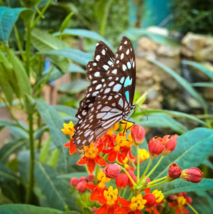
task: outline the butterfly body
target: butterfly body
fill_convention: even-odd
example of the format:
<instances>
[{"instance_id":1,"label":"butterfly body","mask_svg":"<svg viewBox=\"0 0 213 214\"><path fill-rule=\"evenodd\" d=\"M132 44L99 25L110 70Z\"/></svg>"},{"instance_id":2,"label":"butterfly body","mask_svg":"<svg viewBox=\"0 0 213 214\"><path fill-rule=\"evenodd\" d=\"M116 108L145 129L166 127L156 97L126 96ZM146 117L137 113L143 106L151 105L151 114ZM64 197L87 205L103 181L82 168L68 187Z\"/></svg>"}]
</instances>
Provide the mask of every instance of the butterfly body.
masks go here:
<instances>
[{"instance_id":1,"label":"butterfly body","mask_svg":"<svg viewBox=\"0 0 213 214\"><path fill-rule=\"evenodd\" d=\"M127 117L131 110L135 108L133 101L135 86L135 80L136 76L135 67L135 57L132 45L129 39L124 36L115 56L113 53L103 42L98 42L96 48L94 59L94 61L88 63L87 67L87 78L91 81L91 85L87 89L85 98L80 102L80 106L76 115L79 120L75 127L74 144L79 148L94 142L108 131L114 124L123 120Z\"/></svg>"}]
</instances>

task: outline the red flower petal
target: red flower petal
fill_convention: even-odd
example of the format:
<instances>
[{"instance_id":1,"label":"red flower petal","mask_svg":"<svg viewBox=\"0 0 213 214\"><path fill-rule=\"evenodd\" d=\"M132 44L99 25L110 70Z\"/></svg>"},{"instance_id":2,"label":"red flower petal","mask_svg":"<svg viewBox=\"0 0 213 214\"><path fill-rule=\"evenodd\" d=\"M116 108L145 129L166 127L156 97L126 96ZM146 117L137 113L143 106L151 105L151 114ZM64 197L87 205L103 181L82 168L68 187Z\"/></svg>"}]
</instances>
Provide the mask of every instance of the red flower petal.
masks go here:
<instances>
[{"instance_id":1,"label":"red flower petal","mask_svg":"<svg viewBox=\"0 0 213 214\"><path fill-rule=\"evenodd\" d=\"M142 214L144 213L138 210L136 210L135 213L138 214Z\"/></svg>"},{"instance_id":2,"label":"red flower petal","mask_svg":"<svg viewBox=\"0 0 213 214\"><path fill-rule=\"evenodd\" d=\"M69 147L70 146L70 142L67 143L62 146L66 147Z\"/></svg>"},{"instance_id":3,"label":"red flower petal","mask_svg":"<svg viewBox=\"0 0 213 214\"><path fill-rule=\"evenodd\" d=\"M90 199L92 201L94 201L98 199L98 198L101 194L100 188L96 188L92 193Z\"/></svg>"},{"instance_id":4,"label":"red flower petal","mask_svg":"<svg viewBox=\"0 0 213 214\"><path fill-rule=\"evenodd\" d=\"M98 202L101 204L106 204L107 202L103 195L104 194L100 194L100 196L98 198Z\"/></svg>"},{"instance_id":5,"label":"red flower petal","mask_svg":"<svg viewBox=\"0 0 213 214\"><path fill-rule=\"evenodd\" d=\"M152 208L148 208L150 209L146 209L147 212L151 214L152 212Z\"/></svg>"},{"instance_id":6,"label":"red flower petal","mask_svg":"<svg viewBox=\"0 0 213 214\"><path fill-rule=\"evenodd\" d=\"M73 139L71 139L70 142L69 153L70 155L74 154L75 150L76 152L76 147L73 142Z\"/></svg>"},{"instance_id":7,"label":"red flower petal","mask_svg":"<svg viewBox=\"0 0 213 214\"><path fill-rule=\"evenodd\" d=\"M129 151L129 157L132 159L134 159L134 157L132 153L131 152L131 148Z\"/></svg>"},{"instance_id":8,"label":"red flower petal","mask_svg":"<svg viewBox=\"0 0 213 214\"><path fill-rule=\"evenodd\" d=\"M107 206L105 203L102 207L97 210L95 214L106 214L107 210Z\"/></svg>"},{"instance_id":9,"label":"red flower petal","mask_svg":"<svg viewBox=\"0 0 213 214\"><path fill-rule=\"evenodd\" d=\"M128 201L124 199L119 196L118 199L119 203L124 206L130 206L131 202Z\"/></svg>"},{"instance_id":10,"label":"red flower petal","mask_svg":"<svg viewBox=\"0 0 213 214\"><path fill-rule=\"evenodd\" d=\"M176 214L180 214L180 212L179 208L176 208L175 211Z\"/></svg>"},{"instance_id":11,"label":"red flower petal","mask_svg":"<svg viewBox=\"0 0 213 214\"><path fill-rule=\"evenodd\" d=\"M129 212L130 210L130 208L128 207L119 207L121 208L118 208L115 210L115 214L124 214L125 212L125 214Z\"/></svg>"},{"instance_id":12,"label":"red flower petal","mask_svg":"<svg viewBox=\"0 0 213 214\"><path fill-rule=\"evenodd\" d=\"M110 206L108 209L108 214L114 214L114 206Z\"/></svg>"},{"instance_id":13,"label":"red flower petal","mask_svg":"<svg viewBox=\"0 0 213 214\"><path fill-rule=\"evenodd\" d=\"M119 153L113 150L109 155L108 158L109 163L110 162L114 162L117 156L117 153Z\"/></svg>"},{"instance_id":14,"label":"red flower petal","mask_svg":"<svg viewBox=\"0 0 213 214\"><path fill-rule=\"evenodd\" d=\"M77 163L77 165L83 165L87 163L88 159L86 156L82 157Z\"/></svg>"},{"instance_id":15,"label":"red flower petal","mask_svg":"<svg viewBox=\"0 0 213 214\"><path fill-rule=\"evenodd\" d=\"M95 160L93 159L88 159L87 166L90 173L94 173L93 172L95 168Z\"/></svg>"},{"instance_id":16,"label":"red flower petal","mask_svg":"<svg viewBox=\"0 0 213 214\"><path fill-rule=\"evenodd\" d=\"M177 204L171 203L169 203L169 206L173 208L177 206Z\"/></svg>"},{"instance_id":17,"label":"red flower petal","mask_svg":"<svg viewBox=\"0 0 213 214\"><path fill-rule=\"evenodd\" d=\"M98 185L94 185L86 183L87 184L85 184L88 189L92 190L96 188L97 186Z\"/></svg>"},{"instance_id":18,"label":"red flower petal","mask_svg":"<svg viewBox=\"0 0 213 214\"><path fill-rule=\"evenodd\" d=\"M95 162L100 165L102 166L106 166L107 164L107 162L101 157L97 155L95 159Z\"/></svg>"},{"instance_id":19,"label":"red flower petal","mask_svg":"<svg viewBox=\"0 0 213 214\"><path fill-rule=\"evenodd\" d=\"M112 148L104 149L101 151L106 154L110 153L113 149L113 146Z\"/></svg>"},{"instance_id":20,"label":"red flower petal","mask_svg":"<svg viewBox=\"0 0 213 214\"><path fill-rule=\"evenodd\" d=\"M191 213L183 207L182 208L182 212L185 213Z\"/></svg>"},{"instance_id":21,"label":"red flower petal","mask_svg":"<svg viewBox=\"0 0 213 214\"><path fill-rule=\"evenodd\" d=\"M160 214L157 210L155 206L153 208L154 214Z\"/></svg>"},{"instance_id":22,"label":"red flower petal","mask_svg":"<svg viewBox=\"0 0 213 214\"><path fill-rule=\"evenodd\" d=\"M95 147L98 148L98 154L102 152L104 144L102 143L101 143Z\"/></svg>"},{"instance_id":23,"label":"red flower petal","mask_svg":"<svg viewBox=\"0 0 213 214\"><path fill-rule=\"evenodd\" d=\"M145 191L146 194L150 193L150 188L146 188Z\"/></svg>"},{"instance_id":24,"label":"red flower petal","mask_svg":"<svg viewBox=\"0 0 213 214\"><path fill-rule=\"evenodd\" d=\"M123 147L122 151L121 152L123 155L124 156L126 157L130 149L129 147Z\"/></svg>"},{"instance_id":25,"label":"red flower petal","mask_svg":"<svg viewBox=\"0 0 213 214\"><path fill-rule=\"evenodd\" d=\"M121 153L119 153L118 156L118 160L120 163L124 163L123 162L126 157L126 156Z\"/></svg>"}]
</instances>

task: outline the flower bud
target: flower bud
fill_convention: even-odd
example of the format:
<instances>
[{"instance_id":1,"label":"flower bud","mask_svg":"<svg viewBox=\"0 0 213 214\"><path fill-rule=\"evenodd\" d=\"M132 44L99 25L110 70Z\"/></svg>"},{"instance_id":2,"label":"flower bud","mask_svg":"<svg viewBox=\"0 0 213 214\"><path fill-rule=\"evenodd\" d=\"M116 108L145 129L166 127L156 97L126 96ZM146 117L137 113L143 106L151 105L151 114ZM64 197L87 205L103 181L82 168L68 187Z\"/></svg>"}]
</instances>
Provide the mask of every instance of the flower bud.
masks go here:
<instances>
[{"instance_id":1,"label":"flower bud","mask_svg":"<svg viewBox=\"0 0 213 214\"><path fill-rule=\"evenodd\" d=\"M86 182L84 181L80 181L77 185L76 189L81 193L84 193L86 190Z\"/></svg>"},{"instance_id":2,"label":"flower bud","mask_svg":"<svg viewBox=\"0 0 213 214\"><path fill-rule=\"evenodd\" d=\"M173 195L170 195L166 198L168 202L175 202L177 199L177 195L175 194L171 194Z\"/></svg>"},{"instance_id":3,"label":"flower bud","mask_svg":"<svg viewBox=\"0 0 213 214\"><path fill-rule=\"evenodd\" d=\"M87 182L89 180L85 177L83 175L80 179L80 181L84 181Z\"/></svg>"},{"instance_id":4,"label":"flower bud","mask_svg":"<svg viewBox=\"0 0 213 214\"><path fill-rule=\"evenodd\" d=\"M188 196L186 198L186 202L189 204L193 203L192 202L192 198Z\"/></svg>"},{"instance_id":5,"label":"flower bud","mask_svg":"<svg viewBox=\"0 0 213 214\"><path fill-rule=\"evenodd\" d=\"M73 177L72 179L71 177L70 184L72 187L76 187L79 182L79 181L77 177Z\"/></svg>"},{"instance_id":6,"label":"flower bud","mask_svg":"<svg viewBox=\"0 0 213 214\"><path fill-rule=\"evenodd\" d=\"M156 200L155 196L151 193L146 194L144 197L143 195L143 199L147 201L145 204L146 207L149 208L153 207L155 204Z\"/></svg>"},{"instance_id":7,"label":"flower bud","mask_svg":"<svg viewBox=\"0 0 213 214\"><path fill-rule=\"evenodd\" d=\"M133 171L128 171L129 174L136 184L137 181L137 178ZM133 185L132 181L128 178L129 186L131 189L133 186Z\"/></svg>"},{"instance_id":8,"label":"flower bud","mask_svg":"<svg viewBox=\"0 0 213 214\"><path fill-rule=\"evenodd\" d=\"M116 164L108 164L103 170L103 171L106 175L106 177L111 178L116 178L120 172L121 170L121 168Z\"/></svg>"},{"instance_id":9,"label":"flower bud","mask_svg":"<svg viewBox=\"0 0 213 214\"><path fill-rule=\"evenodd\" d=\"M167 181L171 181L180 177L182 170L176 163L172 163L174 164L171 164L168 170Z\"/></svg>"},{"instance_id":10,"label":"flower bud","mask_svg":"<svg viewBox=\"0 0 213 214\"><path fill-rule=\"evenodd\" d=\"M122 189L126 188L127 185L129 181L128 175L127 177L126 173L122 173L118 175L115 181L116 185L118 189Z\"/></svg>"},{"instance_id":11,"label":"flower bud","mask_svg":"<svg viewBox=\"0 0 213 214\"><path fill-rule=\"evenodd\" d=\"M139 145L142 144L145 136L145 130L142 126L134 125L131 131L131 135L133 140L135 144L135 145Z\"/></svg>"},{"instance_id":12,"label":"flower bud","mask_svg":"<svg viewBox=\"0 0 213 214\"><path fill-rule=\"evenodd\" d=\"M164 149L162 154L165 155L167 155L171 153L175 148L177 144L177 139L175 138L179 136L178 135L174 135L170 137L170 135L167 135L163 137L164 145Z\"/></svg>"},{"instance_id":13,"label":"flower bud","mask_svg":"<svg viewBox=\"0 0 213 214\"><path fill-rule=\"evenodd\" d=\"M151 139L148 145L149 149L150 156L153 158L156 158L157 157L163 152L164 148L163 140L159 137L155 138L155 137Z\"/></svg>"},{"instance_id":14,"label":"flower bud","mask_svg":"<svg viewBox=\"0 0 213 214\"><path fill-rule=\"evenodd\" d=\"M203 174L201 170L197 168L193 167L194 168L190 168L182 171L181 176L181 178L187 181L194 183L199 183L202 179Z\"/></svg>"},{"instance_id":15,"label":"flower bud","mask_svg":"<svg viewBox=\"0 0 213 214\"><path fill-rule=\"evenodd\" d=\"M88 184L90 185L94 185L94 182L93 181L89 181Z\"/></svg>"},{"instance_id":16,"label":"flower bud","mask_svg":"<svg viewBox=\"0 0 213 214\"><path fill-rule=\"evenodd\" d=\"M88 176L88 180L89 182L92 181L93 182L95 178L95 175L93 174L89 174Z\"/></svg>"},{"instance_id":17,"label":"flower bud","mask_svg":"<svg viewBox=\"0 0 213 214\"><path fill-rule=\"evenodd\" d=\"M175 195L179 196L183 196L183 193L178 193Z\"/></svg>"}]
</instances>

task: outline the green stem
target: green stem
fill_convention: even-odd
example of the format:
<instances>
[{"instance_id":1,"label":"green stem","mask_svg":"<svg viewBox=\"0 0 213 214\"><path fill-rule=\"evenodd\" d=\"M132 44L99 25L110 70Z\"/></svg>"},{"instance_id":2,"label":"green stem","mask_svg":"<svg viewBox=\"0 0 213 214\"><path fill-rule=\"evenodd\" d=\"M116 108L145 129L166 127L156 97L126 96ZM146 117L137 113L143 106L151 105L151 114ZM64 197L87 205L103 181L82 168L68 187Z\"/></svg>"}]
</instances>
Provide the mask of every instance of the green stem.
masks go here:
<instances>
[{"instance_id":1,"label":"green stem","mask_svg":"<svg viewBox=\"0 0 213 214\"><path fill-rule=\"evenodd\" d=\"M34 140L33 136L34 132L33 127L33 114L29 114L29 118L28 116L29 122L29 133L30 149L30 168L29 183L29 187L27 193L26 199L26 203L30 203L32 199L33 186L34 182Z\"/></svg>"},{"instance_id":2,"label":"green stem","mask_svg":"<svg viewBox=\"0 0 213 214\"><path fill-rule=\"evenodd\" d=\"M40 18L44 19L45 18L39 9L37 5L35 7L37 13L39 14Z\"/></svg>"},{"instance_id":3,"label":"green stem","mask_svg":"<svg viewBox=\"0 0 213 214\"><path fill-rule=\"evenodd\" d=\"M120 166L119 166L127 175L133 184L133 186L136 186L136 184L126 169Z\"/></svg>"},{"instance_id":4,"label":"green stem","mask_svg":"<svg viewBox=\"0 0 213 214\"><path fill-rule=\"evenodd\" d=\"M47 9L50 5L52 1L53 0L49 0L49 1L42 10L39 14L38 16L35 20L31 27L33 29L37 23L40 19L41 18L43 18L43 15Z\"/></svg>"},{"instance_id":5,"label":"green stem","mask_svg":"<svg viewBox=\"0 0 213 214\"><path fill-rule=\"evenodd\" d=\"M14 31L17 42L18 48L20 50L21 56L23 60L24 61L25 61L25 57L22 46L19 36L19 35L16 25L14 25Z\"/></svg>"},{"instance_id":6,"label":"green stem","mask_svg":"<svg viewBox=\"0 0 213 214\"><path fill-rule=\"evenodd\" d=\"M123 191L122 198L124 198L126 191L127 188L126 187Z\"/></svg>"},{"instance_id":7,"label":"green stem","mask_svg":"<svg viewBox=\"0 0 213 214\"><path fill-rule=\"evenodd\" d=\"M200 214L188 203L186 203L189 207L195 214Z\"/></svg>"},{"instance_id":8,"label":"green stem","mask_svg":"<svg viewBox=\"0 0 213 214\"><path fill-rule=\"evenodd\" d=\"M30 65L31 49L31 29L29 24L27 27L27 32L26 47L26 66L25 64L26 68L26 71L29 77L30 75Z\"/></svg>"},{"instance_id":9,"label":"green stem","mask_svg":"<svg viewBox=\"0 0 213 214\"><path fill-rule=\"evenodd\" d=\"M154 158L150 158L149 162L140 180L139 183L140 185L142 183L143 179L147 172L150 166L153 159Z\"/></svg>"},{"instance_id":10,"label":"green stem","mask_svg":"<svg viewBox=\"0 0 213 214\"><path fill-rule=\"evenodd\" d=\"M140 167L139 154L139 145L137 145L137 183L139 183L140 175Z\"/></svg>"},{"instance_id":11,"label":"green stem","mask_svg":"<svg viewBox=\"0 0 213 214\"><path fill-rule=\"evenodd\" d=\"M153 185L148 186L148 188L152 188L160 185L168 181L166 180L163 181Z\"/></svg>"},{"instance_id":12,"label":"green stem","mask_svg":"<svg viewBox=\"0 0 213 214\"><path fill-rule=\"evenodd\" d=\"M149 184L153 184L161 181L167 178L167 176L166 176L164 177L163 177L159 179L155 180L151 182L149 182Z\"/></svg>"},{"instance_id":13,"label":"green stem","mask_svg":"<svg viewBox=\"0 0 213 214\"><path fill-rule=\"evenodd\" d=\"M98 182L98 178L97 177L99 172L100 166L98 164L96 167L95 173L95 177L94 184L97 184Z\"/></svg>"},{"instance_id":14,"label":"green stem","mask_svg":"<svg viewBox=\"0 0 213 214\"><path fill-rule=\"evenodd\" d=\"M133 193L132 192L127 200L129 201L131 198Z\"/></svg>"},{"instance_id":15,"label":"green stem","mask_svg":"<svg viewBox=\"0 0 213 214\"><path fill-rule=\"evenodd\" d=\"M147 178L151 176L151 175L155 170L158 166L162 160L164 156L162 155L158 162L157 163L153 168L148 174L146 177Z\"/></svg>"},{"instance_id":16,"label":"green stem","mask_svg":"<svg viewBox=\"0 0 213 214\"><path fill-rule=\"evenodd\" d=\"M37 113L38 118L37 123L37 128L39 129L41 126L41 117L39 113ZM42 135L41 135L38 140L38 151L40 151L41 147L42 139Z\"/></svg>"}]
</instances>

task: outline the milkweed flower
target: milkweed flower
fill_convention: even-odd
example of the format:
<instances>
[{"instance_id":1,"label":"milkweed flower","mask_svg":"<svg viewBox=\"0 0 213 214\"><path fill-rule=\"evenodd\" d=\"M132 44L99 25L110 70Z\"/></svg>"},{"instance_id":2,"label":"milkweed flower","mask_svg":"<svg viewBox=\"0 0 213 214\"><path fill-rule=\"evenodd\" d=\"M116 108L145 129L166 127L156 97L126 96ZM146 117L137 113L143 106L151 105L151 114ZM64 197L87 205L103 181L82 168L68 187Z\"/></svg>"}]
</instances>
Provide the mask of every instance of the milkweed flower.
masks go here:
<instances>
[{"instance_id":1,"label":"milkweed flower","mask_svg":"<svg viewBox=\"0 0 213 214\"><path fill-rule=\"evenodd\" d=\"M151 139L148 144L149 149L149 153L151 157L152 158L156 158L163 152L164 148L163 140L159 137L155 137Z\"/></svg>"},{"instance_id":2,"label":"milkweed flower","mask_svg":"<svg viewBox=\"0 0 213 214\"><path fill-rule=\"evenodd\" d=\"M145 136L145 130L142 126L136 125L134 125L131 130L131 135L135 145L139 145L142 144Z\"/></svg>"},{"instance_id":3,"label":"milkweed flower","mask_svg":"<svg viewBox=\"0 0 213 214\"><path fill-rule=\"evenodd\" d=\"M175 139L179 136L178 135L174 135L170 136L171 135L167 135L162 138L164 143L164 149L162 154L165 155L167 155L171 153L176 147L177 143L177 139Z\"/></svg>"},{"instance_id":4,"label":"milkweed flower","mask_svg":"<svg viewBox=\"0 0 213 214\"><path fill-rule=\"evenodd\" d=\"M111 186L110 185L109 189L104 191L104 194L99 197L98 200L100 204L103 204L96 212L95 214L106 214L106 213L110 214L114 214L115 211L118 206L117 204L118 202L117 194L118 196L118 190L116 189L113 190L113 187Z\"/></svg>"},{"instance_id":5,"label":"milkweed flower","mask_svg":"<svg viewBox=\"0 0 213 214\"><path fill-rule=\"evenodd\" d=\"M150 154L149 153L146 149L139 149L139 162L141 163L146 160L150 158ZM135 161L134 163L137 164L137 158L136 156Z\"/></svg>"},{"instance_id":6,"label":"milkweed flower","mask_svg":"<svg viewBox=\"0 0 213 214\"><path fill-rule=\"evenodd\" d=\"M180 177L181 175L182 170L176 163L172 163L174 164L171 164L168 170L167 181L171 181Z\"/></svg>"},{"instance_id":7,"label":"milkweed flower","mask_svg":"<svg viewBox=\"0 0 213 214\"><path fill-rule=\"evenodd\" d=\"M115 184L116 182L116 187L119 189L123 189L127 187L129 180L129 179L126 173L121 173L116 177Z\"/></svg>"},{"instance_id":8,"label":"milkweed flower","mask_svg":"<svg viewBox=\"0 0 213 214\"><path fill-rule=\"evenodd\" d=\"M120 197L118 197L118 202L123 206L118 208L117 208L115 212L115 214L142 214L141 210L143 209L145 204L146 204L147 201L143 198L141 194L137 194L139 195L132 197L131 202L128 201Z\"/></svg>"},{"instance_id":9,"label":"milkweed flower","mask_svg":"<svg viewBox=\"0 0 213 214\"><path fill-rule=\"evenodd\" d=\"M95 163L99 164L97 165L106 166L107 164L107 163L103 158L98 155L102 150L102 148L100 147L94 147L94 145L92 142L89 147L85 146L84 149L85 153L84 157L83 157L76 163L79 165L83 165L87 164L88 169L91 174L94 171L95 167Z\"/></svg>"},{"instance_id":10,"label":"milkweed flower","mask_svg":"<svg viewBox=\"0 0 213 214\"><path fill-rule=\"evenodd\" d=\"M103 170L103 171L106 175L106 177L111 178L116 178L120 172L121 170L121 168L116 164L108 164Z\"/></svg>"},{"instance_id":11,"label":"milkweed flower","mask_svg":"<svg viewBox=\"0 0 213 214\"><path fill-rule=\"evenodd\" d=\"M182 213L186 213L186 214L190 212L188 211L183 207L186 203L187 202L185 198L183 197L185 196L178 196L176 202L174 203L169 203L169 206L173 208L175 208L175 213L178 214Z\"/></svg>"},{"instance_id":12,"label":"milkweed flower","mask_svg":"<svg viewBox=\"0 0 213 214\"><path fill-rule=\"evenodd\" d=\"M193 167L188 169L183 170L181 174L181 178L187 181L194 183L199 183L202 179L203 174L201 170L197 168Z\"/></svg>"}]
</instances>

